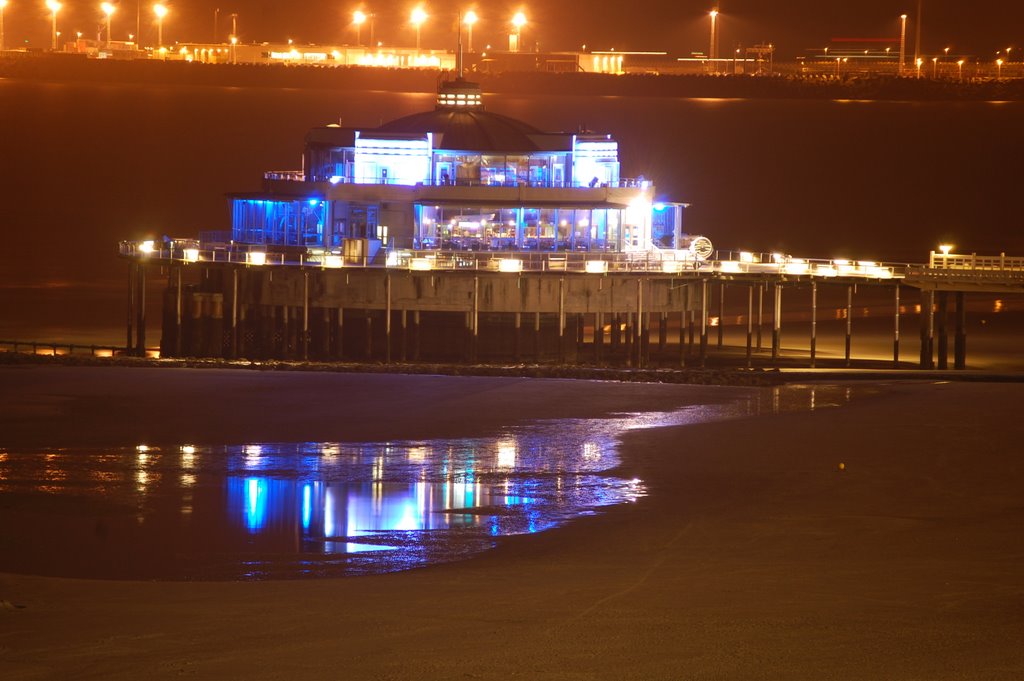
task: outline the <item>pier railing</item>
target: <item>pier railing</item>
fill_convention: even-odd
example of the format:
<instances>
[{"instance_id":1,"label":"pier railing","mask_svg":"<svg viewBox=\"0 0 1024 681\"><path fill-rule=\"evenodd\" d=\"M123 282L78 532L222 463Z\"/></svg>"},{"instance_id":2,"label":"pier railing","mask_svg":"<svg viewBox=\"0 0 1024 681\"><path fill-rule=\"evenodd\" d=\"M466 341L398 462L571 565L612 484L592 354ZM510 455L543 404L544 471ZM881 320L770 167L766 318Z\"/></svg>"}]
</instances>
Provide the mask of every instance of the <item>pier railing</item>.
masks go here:
<instances>
[{"instance_id":1,"label":"pier railing","mask_svg":"<svg viewBox=\"0 0 1024 681\"><path fill-rule=\"evenodd\" d=\"M298 247L275 249L259 245L229 243L212 245L193 240L180 239L166 241L120 242L120 256L143 261L193 263L219 263L266 267L317 267L325 269L354 268L393 268L417 271L486 271L511 273L559 271L592 274L635 272L681 275L689 273L719 273L723 275L784 275L794 277L880 279L904 278L909 266L868 261L799 258L777 253L757 253L738 251L718 251L710 259L700 259L687 250L653 249L632 252L507 250L503 251L466 251L411 249L382 250L375 256L345 254L337 250Z\"/></svg>"}]
</instances>

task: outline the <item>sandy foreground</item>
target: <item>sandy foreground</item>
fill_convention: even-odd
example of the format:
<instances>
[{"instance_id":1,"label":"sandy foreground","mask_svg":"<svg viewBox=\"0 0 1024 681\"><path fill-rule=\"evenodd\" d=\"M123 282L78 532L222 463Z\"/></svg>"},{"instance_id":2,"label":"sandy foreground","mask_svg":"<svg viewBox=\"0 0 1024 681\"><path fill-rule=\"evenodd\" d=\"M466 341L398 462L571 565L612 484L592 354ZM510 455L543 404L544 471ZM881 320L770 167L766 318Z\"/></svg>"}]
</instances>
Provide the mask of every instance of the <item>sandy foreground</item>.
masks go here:
<instances>
[{"instance_id":1,"label":"sandy foreground","mask_svg":"<svg viewBox=\"0 0 1024 681\"><path fill-rule=\"evenodd\" d=\"M0 679L68 678L457 679L1024 679L1024 449L1020 413L1024 384L899 383L845 406L685 427L631 432L623 436L623 474L643 478L651 492L645 500L540 535L508 538L480 558L401 573L346 579L250 583L181 583L90 581L0 574ZM751 389L604 383L562 380L63 367L0 367L0 448L53 445L380 439L486 434L518 420L591 416L735 399Z\"/></svg>"}]
</instances>

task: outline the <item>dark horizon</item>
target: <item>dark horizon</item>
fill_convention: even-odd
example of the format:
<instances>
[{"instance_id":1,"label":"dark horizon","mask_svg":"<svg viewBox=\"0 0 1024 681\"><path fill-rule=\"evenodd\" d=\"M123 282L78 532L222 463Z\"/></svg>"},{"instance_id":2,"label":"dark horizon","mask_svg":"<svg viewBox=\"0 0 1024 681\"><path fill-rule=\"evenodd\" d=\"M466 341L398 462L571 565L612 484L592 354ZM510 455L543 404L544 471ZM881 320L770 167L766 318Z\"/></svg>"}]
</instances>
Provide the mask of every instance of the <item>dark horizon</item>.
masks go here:
<instances>
[{"instance_id":1,"label":"dark horizon","mask_svg":"<svg viewBox=\"0 0 1024 681\"><path fill-rule=\"evenodd\" d=\"M917 1L887 2L871 0L855 3L785 0L770 7L752 0L688 1L682 4L656 0L639 11L635 6L608 2L591 4L582 16L578 4L564 0L542 3L509 4L498 9L485 9L472 2L458 3L422 2L430 17L421 29L423 49L451 49L454 44L457 12L474 9L481 18L474 30L474 45L479 51L489 44L495 49L506 48L512 14L521 9L529 20L522 32L524 49L557 50L602 49L666 51L680 56L708 50L710 27L708 12L718 5L719 55L730 53L735 47L763 43L775 44L780 59L790 59L823 47L835 38L899 39L901 14L908 14L907 55L914 55ZM413 46L416 36L407 18L415 2L352 0L341 5L319 0L300 12L282 3L270 3L263 0L205 0L201 2L166 2L169 12L163 23L164 43L214 41L214 13L219 7L217 39L225 43L231 30L231 13L238 13L238 35L242 43L285 42L331 44L355 44L351 15L357 8L375 14L374 39L390 46ZM981 10L968 4L939 3L923 1L920 53L939 54L948 46L951 54L995 59L996 52L1011 47L1010 61L1024 57L1016 27L1024 23L1024 5L1006 0L996 0ZM50 12L41 1L12 0L3 12L7 48L50 48ZM79 31L93 40L106 29L99 3L65 3L57 18L62 43ZM156 43L156 24L150 0L118 2L112 28L114 40L125 40L135 31L137 8L141 10L139 21L142 45ZM361 43L369 43L369 26L362 27Z\"/></svg>"}]
</instances>

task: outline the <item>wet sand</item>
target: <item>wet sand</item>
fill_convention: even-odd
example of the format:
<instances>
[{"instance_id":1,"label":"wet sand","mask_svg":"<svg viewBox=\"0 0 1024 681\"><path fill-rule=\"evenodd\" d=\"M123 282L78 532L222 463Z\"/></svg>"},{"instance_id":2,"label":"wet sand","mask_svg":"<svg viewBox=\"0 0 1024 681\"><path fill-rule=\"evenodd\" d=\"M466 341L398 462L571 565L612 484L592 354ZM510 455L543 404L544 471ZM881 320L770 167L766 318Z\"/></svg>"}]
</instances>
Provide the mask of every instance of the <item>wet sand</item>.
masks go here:
<instances>
[{"instance_id":1,"label":"wet sand","mask_svg":"<svg viewBox=\"0 0 1024 681\"><path fill-rule=\"evenodd\" d=\"M795 679L1018 679L1024 677L1024 509L1018 409L1024 390L1020 384L900 384L844 407L626 434L622 449L624 474L643 478L651 493L646 499L541 535L509 538L481 558L402 573L353 579L251 583L145 583L0 576L0 662L6 678L278 678ZM482 433L520 418L588 416L732 398L751 389L482 378L332 375L174 370L0 367L0 446L291 439L374 439Z\"/></svg>"}]
</instances>

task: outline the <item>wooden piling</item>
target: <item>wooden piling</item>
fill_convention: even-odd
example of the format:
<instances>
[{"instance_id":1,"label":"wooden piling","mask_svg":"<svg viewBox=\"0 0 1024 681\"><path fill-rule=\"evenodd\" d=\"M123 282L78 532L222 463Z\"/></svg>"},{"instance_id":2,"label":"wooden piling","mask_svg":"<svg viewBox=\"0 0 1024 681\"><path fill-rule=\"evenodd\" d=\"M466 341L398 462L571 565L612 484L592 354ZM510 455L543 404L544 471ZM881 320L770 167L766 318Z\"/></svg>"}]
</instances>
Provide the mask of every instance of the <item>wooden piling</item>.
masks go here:
<instances>
[{"instance_id":1,"label":"wooden piling","mask_svg":"<svg viewBox=\"0 0 1024 681\"><path fill-rule=\"evenodd\" d=\"M954 348L954 369L961 370L966 369L966 321L965 294L961 291L955 292L955 325Z\"/></svg>"}]
</instances>

